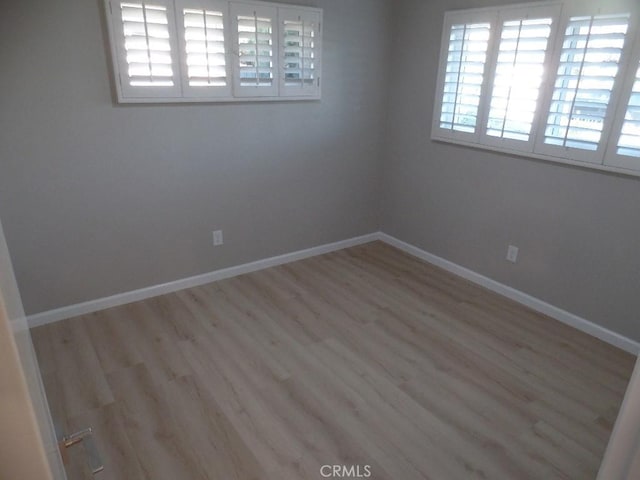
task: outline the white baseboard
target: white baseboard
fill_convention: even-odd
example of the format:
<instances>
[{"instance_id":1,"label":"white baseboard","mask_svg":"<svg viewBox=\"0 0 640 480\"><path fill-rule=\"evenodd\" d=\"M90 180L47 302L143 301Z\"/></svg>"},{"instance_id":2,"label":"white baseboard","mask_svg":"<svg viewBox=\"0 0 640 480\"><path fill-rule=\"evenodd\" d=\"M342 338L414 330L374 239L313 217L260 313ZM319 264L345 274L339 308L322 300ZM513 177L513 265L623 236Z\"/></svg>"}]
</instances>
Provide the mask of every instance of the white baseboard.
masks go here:
<instances>
[{"instance_id":1,"label":"white baseboard","mask_svg":"<svg viewBox=\"0 0 640 480\"><path fill-rule=\"evenodd\" d=\"M385 242L410 254L537 311L631 353L635 355L640 352L640 343L548 303L421 249L382 232L376 232L370 234L264 259L187 278L64 307L28 316L27 320L30 328L85 314L201 285L247 273L378 240Z\"/></svg>"},{"instance_id":2,"label":"white baseboard","mask_svg":"<svg viewBox=\"0 0 640 480\"><path fill-rule=\"evenodd\" d=\"M379 239L379 232L369 234L272 257L195 276L118 294L39 313L27 317L28 324L32 328L65 319L98 311L197 286L255 271L299 260L374 241Z\"/></svg>"},{"instance_id":3,"label":"white baseboard","mask_svg":"<svg viewBox=\"0 0 640 480\"><path fill-rule=\"evenodd\" d=\"M387 234L380 232L378 236L379 240L383 241L412 255L495 292L546 315L635 355L640 352L640 343L560 308L473 271L400 240Z\"/></svg>"}]
</instances>

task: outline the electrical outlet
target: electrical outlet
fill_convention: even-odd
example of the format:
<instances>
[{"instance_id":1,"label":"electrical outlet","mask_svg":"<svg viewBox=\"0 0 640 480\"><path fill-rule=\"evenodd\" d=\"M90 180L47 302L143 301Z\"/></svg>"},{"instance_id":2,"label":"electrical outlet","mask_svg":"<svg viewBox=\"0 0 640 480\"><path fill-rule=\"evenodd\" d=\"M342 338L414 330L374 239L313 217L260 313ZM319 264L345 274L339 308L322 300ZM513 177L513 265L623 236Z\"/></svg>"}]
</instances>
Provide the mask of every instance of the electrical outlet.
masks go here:
<instances>
[{"instance_id":1,"label":"electrical outlet","mask_svg":"<svg viewBox=\"0 0 640 480\"><path fill-rule=\"evenodd\" d=\"M508 262L516 263L519 251L519 248L515 246L509 244L506 258Z\"/></svg>"},{"instance_id":2,"label":"electrical outlet","mask_svg":"<svg viewBox=\"0 0 640 480\"><path fill-rule=\"evenodd\" d=\"M223 234L222 230L215 230L217 231L213 231L213 245L215 246L219 246L223 244Z\"/></svg>"}]
</instances>

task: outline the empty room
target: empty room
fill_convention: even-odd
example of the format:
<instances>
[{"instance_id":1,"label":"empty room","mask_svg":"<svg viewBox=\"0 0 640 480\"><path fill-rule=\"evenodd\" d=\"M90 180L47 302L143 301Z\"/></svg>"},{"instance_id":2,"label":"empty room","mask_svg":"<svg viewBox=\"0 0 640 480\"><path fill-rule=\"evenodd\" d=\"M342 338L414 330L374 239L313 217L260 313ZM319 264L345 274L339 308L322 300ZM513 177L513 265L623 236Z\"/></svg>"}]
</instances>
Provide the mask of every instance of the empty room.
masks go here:
<instances>
[{"instance_id":1,"label":"empty room","mask_svg":"<svg viewBox=\"0 0 640 480\"><path fill-rule=\"evenodd\" d=\"M2 3L0 27L0 480L306 480L371 478L377 480L631 480L640 478L640 367L634 368L640 348L640 5L637 0L289 0L28 0Z\"/></svg>"}]
</instances>

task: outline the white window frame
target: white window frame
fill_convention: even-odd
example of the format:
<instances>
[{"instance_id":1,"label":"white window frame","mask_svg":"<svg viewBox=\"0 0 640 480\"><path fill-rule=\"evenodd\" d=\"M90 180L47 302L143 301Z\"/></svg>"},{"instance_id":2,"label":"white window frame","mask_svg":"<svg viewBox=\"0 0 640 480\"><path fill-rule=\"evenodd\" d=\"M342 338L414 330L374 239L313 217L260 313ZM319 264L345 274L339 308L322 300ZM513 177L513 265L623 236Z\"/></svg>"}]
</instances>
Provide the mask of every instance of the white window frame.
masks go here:
<instances>
[{"instance_id":1,"label":"white window frame","mask_svg":"<svg viewBox=\"0 0 640 480\"><path fill-rule=\"evenodd\" d=\"M575 0L561 0L445 12L437 85L434 102L431 136L432 140L463 145L488 150L559 163L582 166L593 169L640 176L640 158L617 155L616 149L631 90L640 59L640 6L622 2L600 0L597 4ZM604 121L601 139L596 152L574 148L552 146L544 144L544 135L567 24L571 17L593 15L630 13L630 19L617 74ZM529 141L505 140L487 135L487 125L502 25L507 18L516 15L518 11L548 11L554 14L545 63L545 78L542 84ZM439 128L442 103L445 71L451 25L458 23L486 23L488 18L491 24L491 35L485 68L476 132L472 134Z\"/></svg>"},{"instance_id":2,"label":"white window frame","mask_svg":"<svg viewBox=\"0 0 640 480\"><path fill-rule=\"evenodd\" d=\"M321 99L320 81L322 56L322 29L323 11L319 8L269 2L255 2L239 0L134 0L125 3L140 3L166 7L171 48L173 75L173 87L152 86L131 86L128 81L123 25L120 9L121 0L104 0L107 18L108 37L112 61L117 103L196 103L264 101L300 101ZM225 65L227 73L227 86L189 86L182 11L183 8L223 11L225 46ZM273 85L269 87L253 88L239 85L239 76L237 48L237 22L234 22L234 12L250 11L268 12L273 22L273 50L274 72ZM289 17L294 11L298 17L318 19L316 36L318 48L317 57L317 83L314 88L301 92L281 87L283 71L280 67L283 51L279 48L280 40L283 35L280 20L281 13Z\"/></svg>"}]
</instances>

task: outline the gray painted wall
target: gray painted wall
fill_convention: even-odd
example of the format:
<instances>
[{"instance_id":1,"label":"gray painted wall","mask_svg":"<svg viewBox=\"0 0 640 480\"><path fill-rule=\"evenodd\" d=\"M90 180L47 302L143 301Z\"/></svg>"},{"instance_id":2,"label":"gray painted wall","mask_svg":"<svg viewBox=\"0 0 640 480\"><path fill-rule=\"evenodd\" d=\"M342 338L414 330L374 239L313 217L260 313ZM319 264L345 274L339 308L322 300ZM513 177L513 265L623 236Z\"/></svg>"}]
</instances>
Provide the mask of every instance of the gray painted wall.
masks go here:
<instances>
[{"instance_id":1,"label":"gray painted wall","mask_svg":"<svg viewBox=\"0 0 640 480\"><path fill-rule=\"evenodd\" d=\"M384 182L381 219L382 230L401 239L634 339L640 341L640 179L621 176L433 142L429 140L443 18L445 10L517 3L513 1L433 0L405 0L396 3L392 72L390 89L387 161L383 170ZM520 247L520 261L515 265L504 261L508 243Z\"/></svg>"},{"instance_id":2,"label":"gray painted wall","mask_svg":"<svg viewBox=\"0 0 640 480\"><path fill-rule=\"evenodd\" d=\"M512 3L516 0L337 0L295 1L324 7L325 24L323 101L314 103L142 106L113 105L104 43L100 0L28 1L7 4L0 21L0 211L27 312L34 313L382 229L399 238L640 341L640 213L640 180L636 179L432 142L429 138L443 14L445 10ZM513 265L504 260L508 243L520 246L520 263ZM225 246L213 249L210 236L214 227L225 230Z\"/></svg>"},{"instance_id":3,"label":"gray painted wall","mask_svg":"<svg viewBox=\"0 0 640 480\"><path fill-rule=\"evenodd\" d=\"M377 230L381 150L388 88L386 67L390 34L389 3L384 0L297 0L293 3L324 7L323 94L322 102L123 106L112 103L110 73L103 32L102 0L26 1L4 3L0 25L0 211L27 313L35 313L358 235ZM225 246L213 249L210 233L217 228L224 229Z\"/></svg>"}]
</instances>

